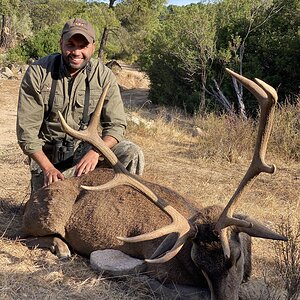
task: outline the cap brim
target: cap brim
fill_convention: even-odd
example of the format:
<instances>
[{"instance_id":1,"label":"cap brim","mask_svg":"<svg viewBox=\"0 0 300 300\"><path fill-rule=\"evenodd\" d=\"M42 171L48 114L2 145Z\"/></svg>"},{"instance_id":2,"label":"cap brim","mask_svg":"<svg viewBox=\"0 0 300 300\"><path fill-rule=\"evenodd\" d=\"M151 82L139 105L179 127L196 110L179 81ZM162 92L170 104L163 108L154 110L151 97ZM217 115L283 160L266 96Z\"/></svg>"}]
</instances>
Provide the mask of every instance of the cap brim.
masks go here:
<instances>
[{"instance_id":1,"label":"cap brim","mask_svg":"<svg viewBox=\"0 0 300 300\"><path fill-rule=\"evenodd\" d=\"M75 30L71 30L63 34L63 39L68 40L73 36L76 34L80 34L80 35L84 36L89 43L93 43L94 41L94 39L87 33L81 30L77 30L77 29Z\"/></svg>"}]
</instances>

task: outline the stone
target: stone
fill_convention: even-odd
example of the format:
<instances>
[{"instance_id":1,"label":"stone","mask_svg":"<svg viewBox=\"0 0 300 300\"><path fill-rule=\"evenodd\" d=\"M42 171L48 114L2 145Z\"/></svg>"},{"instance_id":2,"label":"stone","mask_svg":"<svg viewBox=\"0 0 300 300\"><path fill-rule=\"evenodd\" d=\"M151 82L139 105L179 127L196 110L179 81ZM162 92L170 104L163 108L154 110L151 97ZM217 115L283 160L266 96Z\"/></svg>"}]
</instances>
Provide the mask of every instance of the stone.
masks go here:
<instances>
[{"instance_id":1,"label":"stone","mask_svg":"<svg viewBox=\"0 0 300 300\"><path fill-rule=\"evenodd\" d=\"M106 249L104 250L98 250L91 253L90 258L90 262L92 269L98 272L102 272L110 276L120 276L132 274L136 274L143 271L145 267L145 261L131 257L118 250L110 249Z\"/></svg>"},{"instance_id":2,"label":"stone","mask_svg":"<svg viewBox=\"0 0 300 300\"><path fill-rule=\"evenodd\" d=\"M8 67L4 67L1 72L2 74L8 78L10 78L14 76L13 72Z\"/></svg>"}]
</instances>

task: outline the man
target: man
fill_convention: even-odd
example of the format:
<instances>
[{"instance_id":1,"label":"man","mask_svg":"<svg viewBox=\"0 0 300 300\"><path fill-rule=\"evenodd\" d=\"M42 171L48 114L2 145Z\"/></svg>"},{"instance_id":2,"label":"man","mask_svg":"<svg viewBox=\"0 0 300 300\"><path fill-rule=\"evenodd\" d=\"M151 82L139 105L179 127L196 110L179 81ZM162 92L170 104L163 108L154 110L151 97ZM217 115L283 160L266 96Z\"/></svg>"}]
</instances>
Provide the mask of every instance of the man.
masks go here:
<instances>
[{"instance_id":1,"label":"man","mask_svg":"<svg viewBox=\"0 0 300 300\"><path fill-rule=\"evenodd\" d=\"M119 88L113 73L99 61L91 58L95 50L95 32L91 24L82 19L71 19L63 27L60 42L61 54L51 54L31 64L23 78L20 89L17 118L17 136L19 144L24 153L28 155L30 159L31 180L32 192L41 187L74 175L79 176L94 170L102 156L88 144L73 139L64 133L58 118L58 111L62 112L65 119L70 126L77 130L85 128L105 86L111 83L101 115L102 138L107 146L112 149L119 159L130 172L138 174L142 173L144 163L142 151L134 144L124 140L124 132L126 128L126 118Z\"/></svg>"}]
</instances>

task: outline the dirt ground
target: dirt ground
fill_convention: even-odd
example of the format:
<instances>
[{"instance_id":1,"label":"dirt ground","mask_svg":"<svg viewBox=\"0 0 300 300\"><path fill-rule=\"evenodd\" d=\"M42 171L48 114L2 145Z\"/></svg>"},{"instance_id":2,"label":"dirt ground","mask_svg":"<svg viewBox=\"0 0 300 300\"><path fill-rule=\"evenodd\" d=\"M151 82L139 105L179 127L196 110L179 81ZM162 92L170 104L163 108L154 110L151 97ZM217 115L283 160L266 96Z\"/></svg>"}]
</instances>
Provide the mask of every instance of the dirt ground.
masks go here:
<instances>
[{"instance_id":1,"label":"dirt ground","mask_svg":"<svg viewBox=\"0 0 300 300\"><path fill-rule=\"evenodd\" d=\"M84 299L88 297L92 299L153 299L148 295L144 297L123 284L105 280L91 271L87 261L75 256L72 261L62 264L51 253L41 250L29 250L19 243L8 240L6 236L14 232L20 223L20 209L28 199L29 187L29 175L26 157L22 153L17 144L15 130L17 98L20 80L0 80L0 87L0 225L2 236L0 240L0 299ZM175 139L171 140L164 136L157 136L154 128L145 133L146 127L129 133L129 137L143 148L146 156L146 164L145 177L164 184L178 191L189 198L197 199L204 205L213 204L224 204L229 198L248 165L229 164L211 161L196 159L191 163L191 154L186 150L192 148L194 142L192 138L179 141ZM240 210L265 221L273 228L280 220L281 216L290 216L299 220L300 191L299 184L299 165L285 165L281 162L278 168L278 173L271 179L264 174L255 187L255 192L250 195ZM274 277L274 242L255 239L253 248L254 278ZM127 109L135 111L147 103L147 94L148 82L144 75L136 76L132 83L128 85L128 72L123 78L119 78L122 87L123 98Z\"/></svg>"}]
</instances>

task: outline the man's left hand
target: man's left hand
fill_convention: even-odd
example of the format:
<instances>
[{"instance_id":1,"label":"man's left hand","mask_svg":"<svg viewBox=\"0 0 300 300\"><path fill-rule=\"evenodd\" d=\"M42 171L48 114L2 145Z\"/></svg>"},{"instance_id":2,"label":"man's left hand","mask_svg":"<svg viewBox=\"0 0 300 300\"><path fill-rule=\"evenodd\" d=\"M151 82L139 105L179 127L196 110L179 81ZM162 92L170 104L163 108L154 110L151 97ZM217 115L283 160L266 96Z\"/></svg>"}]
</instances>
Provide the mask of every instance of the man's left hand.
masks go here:
<instances>
[{"instance_id":1,"label":"man's left hand","mask_svg":"<svg viewBox=\"0 0 300 300\"><path fill-rule=\"evenodd\" d=\"M86 174L91 171L93 171L96 167L98 163L100 154L93 150L90 150L85 154L77 165L76 168L75 175L77 176L81 176L82 174Z\"/></svg>"}]
</instances>

